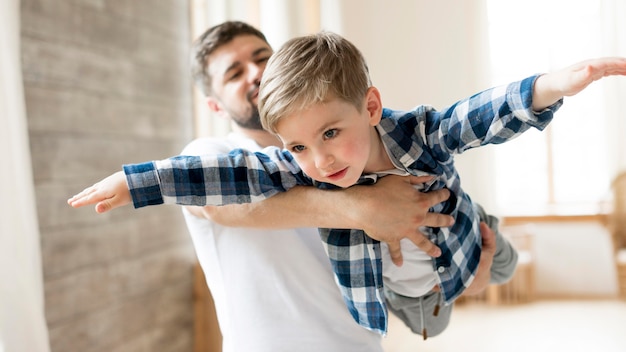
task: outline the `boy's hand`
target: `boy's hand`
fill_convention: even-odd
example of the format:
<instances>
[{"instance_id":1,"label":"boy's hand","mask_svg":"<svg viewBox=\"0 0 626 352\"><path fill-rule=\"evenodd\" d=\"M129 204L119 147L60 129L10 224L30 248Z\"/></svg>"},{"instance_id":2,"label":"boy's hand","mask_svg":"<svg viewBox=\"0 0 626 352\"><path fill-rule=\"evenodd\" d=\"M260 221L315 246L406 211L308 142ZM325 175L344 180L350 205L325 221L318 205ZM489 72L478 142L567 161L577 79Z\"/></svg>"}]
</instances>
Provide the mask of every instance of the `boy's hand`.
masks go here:
<instances>
[{"instance_id":1,"label":"boy's hand","mask_svg":"<svg viewBox=\"0 0 626 352\"><path fill-rule=\"evenodd\" d=\"M75 208L91 204L96 204L95 209L97 213L103 213L118 207L126 205L131 203L131 197L128 188L125 175L121 170L106 178L68 199L68 204Z\"/></svg>"},{"instance_id":2,"label":"boy's hand","mask_svg":"<svg viewBox=\"0 0 626 352\"><path fill-rule=\"evenodd\" d=\"M583 61L563 69L540 76L535 82L532 107L534 111L540 111L555 103L564 96L573 96L580 92L593 82L607 76L620 75L626 75L626 58L618 57L608 57Z\"/></svg>"}]
</instances>

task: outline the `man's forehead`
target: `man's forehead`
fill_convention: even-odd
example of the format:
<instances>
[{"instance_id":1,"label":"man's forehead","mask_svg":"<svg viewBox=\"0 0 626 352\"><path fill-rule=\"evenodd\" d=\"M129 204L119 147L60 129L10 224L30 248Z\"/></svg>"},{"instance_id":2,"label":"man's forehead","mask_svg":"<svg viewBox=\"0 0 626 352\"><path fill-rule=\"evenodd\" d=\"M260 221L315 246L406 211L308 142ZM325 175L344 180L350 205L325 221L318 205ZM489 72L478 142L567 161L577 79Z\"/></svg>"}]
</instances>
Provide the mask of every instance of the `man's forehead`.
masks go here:
<instances>
[{"instance_id":1,"label":"man's forehead","mask_svg":"<svg viewBox=\"0 0 626 352\"><path fill-rule=\"evenodd\" d=\"M207 60L209 73L214 77L220 77L225 74L229 67L239 62L244 62L253 59L255 54L260 50L265 53L272 53L271 49L267 43L261 39L253 35L242 35L237 37L225 44L224 44L215 50L209 55Z\"/></svg>"}]
</instances>

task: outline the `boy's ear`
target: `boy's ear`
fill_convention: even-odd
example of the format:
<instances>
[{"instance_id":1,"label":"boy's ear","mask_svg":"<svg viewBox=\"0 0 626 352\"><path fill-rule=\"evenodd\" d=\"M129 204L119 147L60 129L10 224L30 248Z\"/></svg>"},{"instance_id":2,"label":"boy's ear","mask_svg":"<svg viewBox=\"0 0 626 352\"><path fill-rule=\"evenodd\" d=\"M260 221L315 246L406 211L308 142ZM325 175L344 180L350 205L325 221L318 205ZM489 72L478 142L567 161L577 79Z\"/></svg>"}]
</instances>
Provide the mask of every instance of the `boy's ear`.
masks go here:
<instances>
[{"instance_id":1,"label":"boy's ear","mask_svg":"<svg viewBox=\"0 0 626 352\"><path fill-rule=\"evenodd\" d=\"M366 107L368 113L371 126L376 126L380 122L382 115L382 108L383 110L382 103L380 93L377 88L372 86L368 88L365 99Z\"/></svg>"}]
</instances>

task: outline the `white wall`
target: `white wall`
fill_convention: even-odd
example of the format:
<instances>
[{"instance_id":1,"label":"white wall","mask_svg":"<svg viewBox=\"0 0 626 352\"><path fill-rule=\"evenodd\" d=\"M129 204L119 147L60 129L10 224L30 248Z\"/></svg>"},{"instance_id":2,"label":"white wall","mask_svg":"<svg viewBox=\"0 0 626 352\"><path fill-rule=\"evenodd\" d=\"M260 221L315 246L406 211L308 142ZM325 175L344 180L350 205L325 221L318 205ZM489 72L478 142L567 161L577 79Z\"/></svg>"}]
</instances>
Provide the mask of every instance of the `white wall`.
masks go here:
<instances>
[{"instance_id":1,"label":"white wall","mask_svg":"<svg viewBox=\"0 0 626 352\"><path fill-rule=\"evenodd\" d=\"M374 0L354 0L332 1L322 1L321 27L342 34L360 48L367 60L374 85L380 89L384 105L393 108L408 109L420 104L428 104L440 109L481 90L489 88L490 77L486 6L484 0L470 1L456 0L448 1L414 0L396 1L392 7L386 2ZM456 158L458 167L462 174L464 187L487 208L492 208L495 204L492 193L484 192L483 184L491 182L491 147L471 151Z\"/></svg>"},{"instance_id":2,"label":"white wall","mask_svg":"<svg viewBox=\"0 0 626 352\"><path fill-rule=\"evenodd\" d=\"M550 297L612 297L617 295L617 276L614 261L610 236L605 227L595 222L576 222L574 223L547 223L534 225L534 234L536 273L535 287L539 296Z\"/></svg>"},{"instance_id":3,"label":"white wall","mask_svg":"<svg viewBox=\"0 0 626 352\"><path fill-rule=\"evenodd\" d=\"M396 108L408 108L424 103L442 107L486 87L489 81L486 18L483 1L433 1L429 0L409 1L395 1L391 7L387 2L371 0L344 0L325 6L323 1L321 28L338 32L348 38L360 48L368 62L374 84L381 90L384 104ZM326 14L332 11L337 11L332 17ZM335 16L340 17L341 23L334 20Z\"/></svg>"}]
</instances>

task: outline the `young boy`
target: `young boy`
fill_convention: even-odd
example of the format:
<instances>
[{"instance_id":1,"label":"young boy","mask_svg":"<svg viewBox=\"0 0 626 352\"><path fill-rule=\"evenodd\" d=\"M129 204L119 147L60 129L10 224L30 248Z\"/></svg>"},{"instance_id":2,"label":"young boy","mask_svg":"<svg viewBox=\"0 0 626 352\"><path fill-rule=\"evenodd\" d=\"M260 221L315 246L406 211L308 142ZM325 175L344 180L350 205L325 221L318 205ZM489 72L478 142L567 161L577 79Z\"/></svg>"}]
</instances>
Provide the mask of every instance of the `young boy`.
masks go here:
<instances>
[{"instance_id":1,"label":"young boy","mask_svg":"<svg viewBox=\"0 0 626 352\"><path fill-rule=\"evenodd\" d=\"M264 199L299 184L325 188L348 187L357 183L371 182L387 174L432 175L432 181L422 187L424 191L448 188L452 194L450 199L432 210L453 215L457 221L451 228L422 228L441 249L442 255L432 259L409 243L401 243L405 264L397 268L382 259L386 254L379 243L358 230L320 229L321 234L346 303L354 319L365 328L385 333L387 328L386 296L392 309L416 332L426 335L424 305L434 307L436 316L440 301L447 303L428 327L430 333L443 330L448 322L453 302L473 280L481 251L478 225L481 217L489 219L461 188L459 176L454 167L452 155L480 145L506 142L532 127L543 129L561 104L563 96L574 95L604 75L626 75L626 58L607 58L584 62L556 72L528 78L508 85L487 90L439 111L427 106L421 106L412 111L402 112L382 108L379 91L370 84L367 67L361 53L349 42L331 32L291 40L272 56L264 73L259 96L259 108L264 127L279 136L287 150L266 149L264 154L239 150L217 157L176 157L161 161L124 166L124 174L118 172L67 201L74 207L95 203L100 212L105 204L125 205L132 199L135 207L165 203L193 205L240 203ZM504 263L513 262L514 253L497 254L506 248L499 247L493 261L504 255ZM511 270L502 277L508 278L514 268L504 265Z\"/></svg>"}]
</instances>

